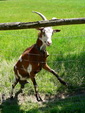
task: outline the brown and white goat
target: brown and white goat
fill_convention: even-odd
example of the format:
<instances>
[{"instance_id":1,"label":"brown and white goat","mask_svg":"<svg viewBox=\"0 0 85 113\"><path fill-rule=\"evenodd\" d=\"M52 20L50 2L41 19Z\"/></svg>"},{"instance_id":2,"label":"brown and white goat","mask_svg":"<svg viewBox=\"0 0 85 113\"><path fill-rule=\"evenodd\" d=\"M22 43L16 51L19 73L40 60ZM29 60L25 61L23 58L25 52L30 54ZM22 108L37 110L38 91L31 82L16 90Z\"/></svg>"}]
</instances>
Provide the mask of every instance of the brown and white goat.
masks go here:
<instances>
[{"instance_id":1,"label":"brown and white goat","mask_svg":"<svg viewBox=\"0 0 85 113\"><path fill-rule=\"evenodd\" d=\"M34 86L35 92L35 94L37 101L42 101L42 100L38 92L37 85L35 78L35 76L42 68L50 72L57 77L57 78L62 84L67 85L66 82L65 82L60 78L56 72L47 65L47 61L46 60L49 55L47 51L46 50L46 46L50 46L52 43L51 37L54 32L60 32L60 30L53 30L52 27L44 27L37 29L41 31L40 32L38 35L38 38L35 44L30 47L26 49L20 57L16 64L15 64L14 68L15 76L15 80L13 84L12 84L11 99L13 96L13 90L17 83L20 83L21 86L20 89L15 95L16 97L21 91L22 93L22 89L23 89L25 84L28 83L27 80L29 77L32 81ZM45 16L38 12L34 12L41 16L43 20L47 20Z\"/></svg>"}]
</instances>

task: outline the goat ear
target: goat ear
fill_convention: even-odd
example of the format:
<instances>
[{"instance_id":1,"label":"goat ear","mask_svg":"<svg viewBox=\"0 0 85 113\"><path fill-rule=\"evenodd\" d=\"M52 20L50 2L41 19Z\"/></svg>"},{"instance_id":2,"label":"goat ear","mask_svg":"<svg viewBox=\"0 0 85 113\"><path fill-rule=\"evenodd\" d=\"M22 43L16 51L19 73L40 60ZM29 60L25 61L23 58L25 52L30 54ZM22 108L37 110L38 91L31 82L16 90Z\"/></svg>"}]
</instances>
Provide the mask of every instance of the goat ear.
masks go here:
<instances>
[{"instance_id":1,"label":"goat ear","mask_svg":"<svg viewBox=\"0 0 85 113\"><path fill-rule=\"evenodd\" d=\"M43 29L43 27L39 28L35 28L38 30L42 31Z\"/></svg>"},{"instance_id":2,"label":"goat ear","mask_svg":"<svg viewBox=\"0 0 85 113\"><path fill-rule=\"evenodd\" d=\"M53 33L60 32L62 30L55 29L57 30L53 30Z\"/></svg>"}]
</instances>

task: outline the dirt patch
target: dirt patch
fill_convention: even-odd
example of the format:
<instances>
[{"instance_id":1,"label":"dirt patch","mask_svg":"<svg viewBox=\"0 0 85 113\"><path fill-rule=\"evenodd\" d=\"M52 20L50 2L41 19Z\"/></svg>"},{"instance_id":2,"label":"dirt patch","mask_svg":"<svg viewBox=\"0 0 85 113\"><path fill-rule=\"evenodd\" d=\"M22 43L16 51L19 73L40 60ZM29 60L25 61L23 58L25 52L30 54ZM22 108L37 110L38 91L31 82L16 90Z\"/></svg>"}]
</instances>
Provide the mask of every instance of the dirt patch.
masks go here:
<instances>
[{"instance_id":1,"label":"dirt patch","mask_svg":"<svg viewBox=\"0 0 85 113\"><path fill-rule=\"evenodd\" d=\"M17 100L17 101L19 104L28 103L36 103L37 101L35 96L33 95L19 94L17 99L16 99L15 98L11 100L8 95L7 97L6 94L0 94L0 104L4 103L5 102L10 102L8 103L15 102L15 100ZM44 94L40 94L42 98L43 102L54 101L56 101L68 98L72 97L77 96L85 95L85 90L84 90L77 92L73 92L69 94L68 92L68 94L64 93L56 94L57 95ZM40 103L40 102L39 101L39 103ZM41 101L41 103L42 103L42 102Z\"/></svg>"}]
</instances>

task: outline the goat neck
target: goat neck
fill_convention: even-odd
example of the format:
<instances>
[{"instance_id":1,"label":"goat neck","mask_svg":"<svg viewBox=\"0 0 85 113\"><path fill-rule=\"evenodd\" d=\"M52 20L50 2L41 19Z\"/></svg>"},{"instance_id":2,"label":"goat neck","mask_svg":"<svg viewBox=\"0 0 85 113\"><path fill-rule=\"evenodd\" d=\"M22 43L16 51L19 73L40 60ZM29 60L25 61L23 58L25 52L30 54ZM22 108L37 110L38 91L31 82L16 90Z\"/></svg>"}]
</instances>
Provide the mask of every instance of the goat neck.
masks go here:
<instances>
[{"instance_id":1,"label":"goat neck","mask_svg":"<svg viewBox=\"0 0 85 113\"><path fill-rule=\"evenodd\" d=\"M38 38L36 44L40 51L46 51L46 44L44 44L42 39L43 37L42 33L41 31L38 35Z\"/></svg>"}]
</instances>

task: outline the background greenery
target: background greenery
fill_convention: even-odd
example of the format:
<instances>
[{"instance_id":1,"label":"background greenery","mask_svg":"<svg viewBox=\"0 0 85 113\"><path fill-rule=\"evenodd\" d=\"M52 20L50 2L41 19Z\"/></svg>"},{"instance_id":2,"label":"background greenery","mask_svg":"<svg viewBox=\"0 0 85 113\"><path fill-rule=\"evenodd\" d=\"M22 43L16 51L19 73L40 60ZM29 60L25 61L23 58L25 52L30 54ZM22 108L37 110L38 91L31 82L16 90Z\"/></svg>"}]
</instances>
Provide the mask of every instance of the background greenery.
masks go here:
<instances>
[{"instance_id":1,"label":"background greenery","mask_svg":"<svg viewBox=\"0 0 85 113\"><path fill-rule=\"evenodd\" d=\"M4 104L1 104L1 112L6 113L20 113L18 112L25 113L35 113L33 112L38 113L44 112L51 113L59 112L66 113L76 113L80 112L82 113L82 108L85 112L85 95L81 96L80 93L85 91L85 25L83 24L81 25L75 25L52 27L55 29L60 29L61 31L60 33L56 33L52 38L53 44L49 47L46 49L48 50L50 55L48 58L48 62L49 66L59 73L62 78L70 84L70 87L67 88L61 85L55 77L51 74L43 70L36 76L37 84L38 82L39 91L44 99L44 95L51 98L53 94L54 95L59 95L59 97L62 93L65 97L65 95L70 95L79 94L79 96L72 97L68 99L61 101L57 101L55 96L52 97L54 97L53 102L48 102L40 104L32 101L26 101L21 104L16 101L13 106L12 103L9 107L9 103L5 102ZM62 0L64 1L56 0L42 0L44 1L38 0L8 0L4 1L0 1L0 23L11 22L26 22L42 20L39 16L33 13L32 12L32 11L36 11L40 12L45 15L48 19L55 17L59 19L64 18L74 18L85 17L85 0ZM30 29L32 30L27 29L27 30L0 31L0 90L1 94L0 95L4 94L6 99L9 95L9 93L11 88L11 84L14 78L13 67L14 63L15 64L19 57L25 49L36 42L37 36L38 31L35 29ZM29 96L34 94L32 82L29 79L30 83L31 84L27 84L24 90L25 94L29 97ZM19 88L19 84L16 88L15 93ZM63 103L65 102L66 104Z\"/></svg>"}]
</instances>

